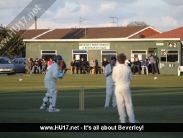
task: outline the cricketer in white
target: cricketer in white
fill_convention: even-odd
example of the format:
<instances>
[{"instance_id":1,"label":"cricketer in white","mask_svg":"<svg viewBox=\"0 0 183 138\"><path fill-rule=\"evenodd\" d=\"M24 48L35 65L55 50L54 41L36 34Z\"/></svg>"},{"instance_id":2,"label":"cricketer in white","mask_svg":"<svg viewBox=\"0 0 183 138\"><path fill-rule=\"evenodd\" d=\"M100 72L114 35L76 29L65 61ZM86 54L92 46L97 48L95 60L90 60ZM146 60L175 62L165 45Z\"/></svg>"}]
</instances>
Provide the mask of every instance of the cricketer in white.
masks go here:
<instances>
[{"instance_id":1,"label":"cricketer in white","mask_svg":"<svg viewBox=\"0 0 183 138\"><path fill-rule=\"evenodd\" d=\"M45 76L44 81L45 88L47 88L47 94L46 92L44 99L43 97L43 102L40 108L41 110L45 110L45 109L49 112L58 112L61 110L56 108L55 109L57 97L56 83L58 78L62 78L64 75L64 74L61 69L60 71L58 64L59 65L62 59L62 56L58 55L54 57L54 62L50 67L48 70L48 71ZM49 101L49 106L47 110L48 103Z\"/></svg>"},{"instance_id":2,"label":"cricketer in white","mask_svg":"<svg viewBox=\"0 0 183 138\"><path fill-rule=\"evenodd\" d=\"M105 107L104 105L105 110L108 110L110 102L111 97L113 97L112 100L112 105L115 109L117 105L116 104L116 97L114 91L115 87L114 82L112 78L112 69L114 65L115 67L116 61L116 57L111 57L111 59L110 63L106 65L104 73L104 75L106 78L106 94Z\"/></svg>"},{"instance_id":3,"label":"cricketer in white","mask_svg":"<svg viewBox=\"0 0 183 138\"><path fill-rule=\"evenodd\" d=\"M132 74L131 70L129 66L125 65L126 56L124 54L120 54L117 56L118 64L118 65L113 68L112 79L114 80L115 84L115 92L117 104L118 113L120 117L120 123L126 123L126 117L125 106L126 108L127 114L129 118L129 122L132 123L139 123L136 119L135 121L135 116L134 114L132 100L131 96L130 83L132 80Z\"/></svg>"}]
</instances>

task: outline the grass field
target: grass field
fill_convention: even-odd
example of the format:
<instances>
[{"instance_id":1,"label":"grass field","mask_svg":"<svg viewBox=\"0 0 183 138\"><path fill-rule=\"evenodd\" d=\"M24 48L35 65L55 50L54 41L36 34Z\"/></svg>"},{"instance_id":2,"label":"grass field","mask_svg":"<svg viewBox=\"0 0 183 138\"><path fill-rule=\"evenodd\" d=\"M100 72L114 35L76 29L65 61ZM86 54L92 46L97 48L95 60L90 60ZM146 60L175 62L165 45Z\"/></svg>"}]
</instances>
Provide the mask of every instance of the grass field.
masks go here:
<instances>
[{"instance_id":1,"label":"grass field","mask_svg":"<svg viewBox=\"0 0 183 138\"><path fill-rule=\"evenodd\" d=\"M117 123L119 122L117 110L110 109L106 111L104 110L105 94L105 77L102 75L72 75L68 74L62 80L58 80L57 85L58 92L57 107L62 110L58 113L51 113L38 109L42 103L42 99L46 91L43 83L44 75L38 75L0 76L0 123ZM153 75L145 76L141 75L139 76L133 76L133 80L131 84L132 96L136 119L143 123L183 123L183 76L158 75L155 81ZM140 133L120 132L103 132L99 133L95 132L94 133L90 132L78 133L80 132L44 133L41 132L37 133L17 133L10 132L8 133L0 133L0 138L12 137L23 138L41 137L48 138L52 137L73 138L119 138L129 138L133 137L138 138L160 138L182 138L183 133L150 133L144 132ZM85 111L79 111L79 86L84 86L85 90ZM20 77L23 81L18 81Z\"/></svg>"}]
</instances>

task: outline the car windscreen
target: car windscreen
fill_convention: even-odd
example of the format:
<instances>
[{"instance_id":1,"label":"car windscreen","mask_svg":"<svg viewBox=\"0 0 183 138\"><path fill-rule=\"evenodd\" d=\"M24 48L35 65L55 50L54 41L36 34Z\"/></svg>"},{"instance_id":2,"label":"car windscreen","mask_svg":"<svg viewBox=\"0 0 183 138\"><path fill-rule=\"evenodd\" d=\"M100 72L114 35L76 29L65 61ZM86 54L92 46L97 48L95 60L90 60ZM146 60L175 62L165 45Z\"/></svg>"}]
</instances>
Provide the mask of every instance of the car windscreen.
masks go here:
<instances>
[{"instance_id":1,"label":"car windscreen","mask_svg":"<svg viewBox=\"0 0 183 138\"><path fill-rule=\"evenodd\" d=\"M0 58L0 64L11 64L11 61L9 59L5 58Z\"/></svg>"}]
</instances>

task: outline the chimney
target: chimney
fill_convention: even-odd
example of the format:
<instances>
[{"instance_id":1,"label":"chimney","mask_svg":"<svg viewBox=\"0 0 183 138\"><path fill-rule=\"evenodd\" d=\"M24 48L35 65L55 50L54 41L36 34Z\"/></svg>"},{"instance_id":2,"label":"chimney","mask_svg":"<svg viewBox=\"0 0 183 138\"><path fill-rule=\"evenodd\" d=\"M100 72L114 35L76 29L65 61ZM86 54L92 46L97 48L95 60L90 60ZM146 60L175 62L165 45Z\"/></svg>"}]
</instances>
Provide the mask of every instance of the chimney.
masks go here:
<instances>
[{"instance_id":1,"label":"chimney","mask_svg":"<svg viewBox=\"0 0 183 138\"><path fill-rule=\"evenodd\" d=\"M35 30L37 30L37 17L36 16L34 17L35 21Z\"/></svg>"}]
</instances>

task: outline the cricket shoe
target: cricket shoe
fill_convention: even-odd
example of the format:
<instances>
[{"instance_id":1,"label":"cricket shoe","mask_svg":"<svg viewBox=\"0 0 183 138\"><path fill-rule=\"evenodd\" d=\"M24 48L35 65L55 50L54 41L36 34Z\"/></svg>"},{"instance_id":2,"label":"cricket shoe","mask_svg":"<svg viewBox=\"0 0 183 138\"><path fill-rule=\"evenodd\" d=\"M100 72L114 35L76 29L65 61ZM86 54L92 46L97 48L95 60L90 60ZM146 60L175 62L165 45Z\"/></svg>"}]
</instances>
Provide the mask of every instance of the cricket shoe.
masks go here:
<instances>
[{"instance_id":1,"label":"cricket shoe","mask_svg":"<svg viewBox=\"0 0 183 138\"><path fill-rule=\"evenodd\" d=\"M60 112L60 109L54 108L50 108L46 110L49 112Z\"/></svg>"},{"instance_id":2,"label":"cricket shoe","mask_svg":"<svg viewBox=\"0 0 183 138\"><path fill-rule=\"evenodd\" d=\"M129 123L141 123L139 121L135 120L132 122Z\"/></svg>"},{"instance_id":3,"label":"cricket shoe","mask_svg":"<svg viewBox=\"0 0 183 138\"><path fill-rule=\"evenodd\" d=\"M40 108L40 110L47 110L47 107L46 107L42 105Z\"/></svg>"},{"instance_id":4,"label":"cricket shoe","mask_svg":"<svg viewBox=\"0 0 183 138\"><path fill-rule=\"evenodd\" d=\"M109 108L108 107L104 107L104 110L108 110Z\"/></svg>"},{"instance_id":5,"label":"cricket shoe","mask_svg":"<svg viewBox=\"0 0 183 138\"><path fill-rule=\"evenodd\" d=\"M116 110L117 110L117 106L114 106L113 109Z\"/></svg>"}]
</instances>

